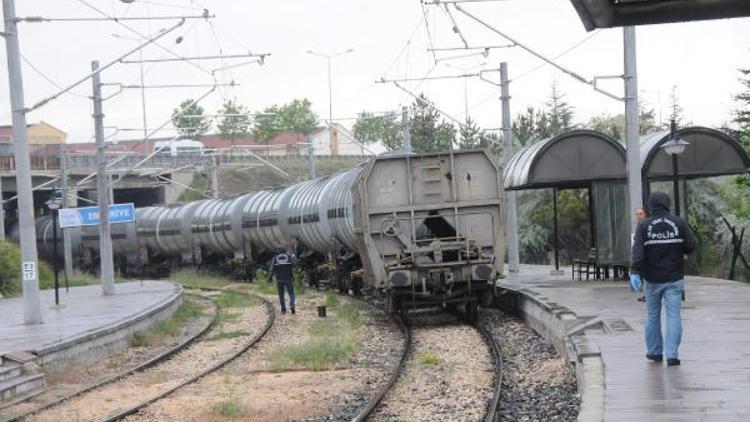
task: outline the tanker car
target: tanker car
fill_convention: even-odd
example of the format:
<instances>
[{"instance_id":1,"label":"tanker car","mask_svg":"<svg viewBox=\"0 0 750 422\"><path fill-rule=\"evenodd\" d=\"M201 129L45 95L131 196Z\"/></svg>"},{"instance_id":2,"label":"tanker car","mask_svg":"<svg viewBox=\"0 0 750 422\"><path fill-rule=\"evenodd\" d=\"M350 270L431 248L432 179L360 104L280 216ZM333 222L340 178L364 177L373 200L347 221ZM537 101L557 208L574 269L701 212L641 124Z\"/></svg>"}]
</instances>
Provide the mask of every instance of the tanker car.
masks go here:
<instances>
[{"instance_id":1,"label":"tanker car","mask_svg":"<svg viewBox=\"0 0 750 422\"><path fill-rule=\"evenodd\" d=\"M285 188L263 190L227 199L206 199L179 205L138 208L135 223L112 224L113 247L118 262L126 268L148 268L156 265L230 263L238 268L262 265L279 246L294 247L309 262L328 261L348 270L360 268L365 288L382 297L391 310L423 306L463 306L471 317L476 311L476 304L487 293L492 281L502 275L504 252L504 218L500 174L492 159L483 151L452 151L420 155L380 155L361 165L330 176L296 184ZM88 256L95 256L98 248L98 230L95 226L71 230L73 248ZM41 253L50 254L52 234L49 217L37 220L37 235ZM357 265L346 265L354 259Z\"/></svg>"}]
</instances>

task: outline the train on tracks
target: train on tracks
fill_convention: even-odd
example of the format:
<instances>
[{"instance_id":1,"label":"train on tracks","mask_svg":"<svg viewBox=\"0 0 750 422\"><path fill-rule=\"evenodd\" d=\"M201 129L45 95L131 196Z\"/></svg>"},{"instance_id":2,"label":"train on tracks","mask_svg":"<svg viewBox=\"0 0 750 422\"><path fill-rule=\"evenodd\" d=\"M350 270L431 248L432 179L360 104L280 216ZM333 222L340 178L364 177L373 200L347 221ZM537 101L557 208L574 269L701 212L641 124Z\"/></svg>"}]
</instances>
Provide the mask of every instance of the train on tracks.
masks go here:
<instances>
[{"instance_id":1,"label":"train on tracks","mask_svg":"<svg viewBox=\"0 0 750 422\"><path fill-rule=\"evenodd\" d=\"M335 283L345 289L363 287L379 296L394 310L425 306L464 307L469 314L475 314L477 302L483 300L494 280L501 277L505 252L503 197L500 171L486 152L478 150L423 154L397 154L374 157L364 164L329 176L300 183L284 188L263 190L226 199L205 199L178 205L155 206L136 209L136 223L112 224L111 229L116 261L122 269L173 268L178 265L208 265L212 263L244 273L264 265L278 247L294 248L311 271L328 261ZM73 248L83 256L95 257L99 246L98 227L71 229ZM52 248L52 225L49 216L37 219L37 235L40 252L50 255Z\"/></svg>"}]
</instances>

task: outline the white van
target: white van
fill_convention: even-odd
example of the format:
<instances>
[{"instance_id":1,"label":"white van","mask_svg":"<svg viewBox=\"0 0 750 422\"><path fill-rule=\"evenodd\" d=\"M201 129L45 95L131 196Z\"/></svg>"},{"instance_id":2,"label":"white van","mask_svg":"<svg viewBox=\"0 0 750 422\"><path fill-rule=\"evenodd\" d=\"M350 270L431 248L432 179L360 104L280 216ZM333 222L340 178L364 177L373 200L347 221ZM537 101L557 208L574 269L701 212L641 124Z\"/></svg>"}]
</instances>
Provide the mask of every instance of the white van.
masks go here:
<instances>
[{"instance_id":1,"label":"white van","mask_svg":"<svg viewBox=\"0 0 750 422\"><path fill-rule=\"evenodd\" d=\"M175 141L163 141L155 142L153 151L159 153L168 154L175 156L182 154L190 154L203 155L206 151L204 146L201 142L192 140L179 140Z\"/></svg>"}]
</instances>

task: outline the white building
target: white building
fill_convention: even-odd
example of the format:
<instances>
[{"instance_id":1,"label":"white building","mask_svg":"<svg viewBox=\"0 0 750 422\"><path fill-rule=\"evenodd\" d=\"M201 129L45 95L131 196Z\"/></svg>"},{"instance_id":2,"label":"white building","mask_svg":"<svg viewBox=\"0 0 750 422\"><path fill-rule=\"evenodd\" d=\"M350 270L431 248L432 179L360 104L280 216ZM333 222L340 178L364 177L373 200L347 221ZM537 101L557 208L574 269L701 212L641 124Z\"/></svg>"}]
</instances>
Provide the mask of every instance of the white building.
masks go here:
<instances>
[{"instance_id":1,"label":"white building","mask_svg":"<svg viewBox=\"0 0 750 422\"><path fill-rule=\"evenodd\" d=\"M357 141L352 132L338 123L334 123L332 127L326 126L315 131L310 136L314 146L314 152L316 156L324 155L345 156L355 156L378 155L387 151L386 147L380 143L367 144L363 144Z\"/></svg>"}]
</instances>

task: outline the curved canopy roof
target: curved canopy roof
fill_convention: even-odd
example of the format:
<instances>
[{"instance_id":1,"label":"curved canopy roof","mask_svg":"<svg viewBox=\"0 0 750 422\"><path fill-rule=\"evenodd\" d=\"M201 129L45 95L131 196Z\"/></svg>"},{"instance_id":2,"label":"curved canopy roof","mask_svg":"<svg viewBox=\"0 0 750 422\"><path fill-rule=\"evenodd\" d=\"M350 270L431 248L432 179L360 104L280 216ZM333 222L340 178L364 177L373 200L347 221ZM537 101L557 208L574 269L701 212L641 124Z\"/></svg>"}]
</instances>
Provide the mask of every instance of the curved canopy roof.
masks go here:
<instances>
[{"instance_id":1,"label":"curved canopy roof","mask_svg":"<svg viewBox=\"0 0 750 422\"><path fill-rule=\"evenodd\" d=\"M750 168L750 159L741 144L726 134L714 129L703 127L689 127L678 130L679 137L689 143L684 152L678 156L678 169L680 178L695 178L746 173ZM671 139L670 130L651 133L640 138L640 151L643 176L648 179L667 179L672 177L673 171L671 157L659 147Z\"/></svg>"},{"instance_id":2,"label":"curved canopy roof","mask_svg":"<svg viewBox=\"0 0 750 422\"><path fill-rule=\"evenodd\" d=\"M574 130L538 142L524 148L513 156L504 171L504 186L506 190L557 187L561 188L586 186L593 181L626 179L626 155L624 147L614 139L604 134L589 130Z\"/></svg>"}]
</instances>

